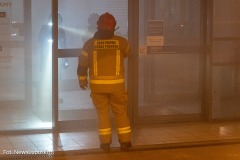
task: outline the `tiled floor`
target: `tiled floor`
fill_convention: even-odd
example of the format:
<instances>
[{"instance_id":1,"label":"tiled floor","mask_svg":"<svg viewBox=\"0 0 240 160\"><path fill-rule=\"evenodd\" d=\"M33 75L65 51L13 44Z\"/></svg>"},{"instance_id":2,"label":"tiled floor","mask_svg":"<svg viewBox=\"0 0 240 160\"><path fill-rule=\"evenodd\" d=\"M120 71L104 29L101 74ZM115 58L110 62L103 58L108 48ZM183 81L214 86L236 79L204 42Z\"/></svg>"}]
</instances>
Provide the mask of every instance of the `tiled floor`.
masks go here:
<instances>
[{"instance_id":1,"label":"tiled floor","mask_svg":"<svg viewBox=\"0 0 240 160\"><path fill-rule=\"evenodd\" d=\"M213 141L240 140L240 122L194 122L192 123L175 123L152 125L140 126L133 128L132 142L134 146L150 145L163 144L176 144L190 142L201 143L199 142ZM0 155L9 154L13 154L15 150L22 151L51 151L74 150L93 149L99 147L99 143L98 139L97 130L92 128L88 128L81 132L57 133L22 135L0 135ZM112 147L119 147L115 131L113 134L113 140Z\"/></svg>"}]
</instances>

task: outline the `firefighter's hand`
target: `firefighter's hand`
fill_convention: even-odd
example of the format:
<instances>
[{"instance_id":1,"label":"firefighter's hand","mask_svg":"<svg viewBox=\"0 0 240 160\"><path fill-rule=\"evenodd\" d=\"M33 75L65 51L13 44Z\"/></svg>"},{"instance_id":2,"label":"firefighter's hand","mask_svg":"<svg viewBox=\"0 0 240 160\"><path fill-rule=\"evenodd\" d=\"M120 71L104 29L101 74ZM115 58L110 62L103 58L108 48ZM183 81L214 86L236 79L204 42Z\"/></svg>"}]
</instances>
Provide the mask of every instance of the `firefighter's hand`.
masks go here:
<instances>
[{"instance_id":1,"label":"firefighter's hand","mask_svg":"<svg viewBox=\"0 0 240 160\"><path fill-rule=\"evenodd\" d=\"M87 86L88 88L88 83L87 79L85 80L79 80L79 85L81 89L86 90Z\"/></svg>"}]
</instances>

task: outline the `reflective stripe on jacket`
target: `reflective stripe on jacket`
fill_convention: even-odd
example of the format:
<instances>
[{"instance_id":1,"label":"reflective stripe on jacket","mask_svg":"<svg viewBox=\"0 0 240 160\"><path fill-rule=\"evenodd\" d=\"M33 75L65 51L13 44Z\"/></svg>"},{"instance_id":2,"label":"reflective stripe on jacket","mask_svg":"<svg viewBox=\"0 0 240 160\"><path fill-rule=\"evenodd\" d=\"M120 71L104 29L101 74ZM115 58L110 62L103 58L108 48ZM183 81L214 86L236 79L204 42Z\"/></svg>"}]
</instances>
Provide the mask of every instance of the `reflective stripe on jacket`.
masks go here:
<instances>
[{"instance_id":1,"label":"reflective stripe on jacket","mask_svg":"<svg viewBox=\"0 0 240 160\"><path fill-rule=\"evenodd\" d=\"M130 53L130 48L128 43L126 39L118 36L114 36L110 39L98 39L92 38L86 42L84 46L83 45L83 50L79 58L79 66L89 67L90 86L92 92L110 92L125 88L124 87L124 58L128 57ZM87 75L78 75L79 77Z\"/></svg>"}]
</instances>

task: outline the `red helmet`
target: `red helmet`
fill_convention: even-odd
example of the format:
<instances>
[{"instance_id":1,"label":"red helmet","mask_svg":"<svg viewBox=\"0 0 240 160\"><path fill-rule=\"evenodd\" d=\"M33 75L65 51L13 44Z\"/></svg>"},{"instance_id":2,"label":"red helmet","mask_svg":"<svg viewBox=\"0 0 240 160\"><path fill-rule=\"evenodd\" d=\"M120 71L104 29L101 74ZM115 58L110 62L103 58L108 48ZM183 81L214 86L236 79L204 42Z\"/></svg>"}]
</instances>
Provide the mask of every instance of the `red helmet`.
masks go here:
<instances>
[{"instance_id":1,"label":"red helmet","mask_svg":"<svg viewBox=\"0 0 240 160\"><path fill-rule=\"evenodd\" d=\"M114 31L115 29L116 24L116 20L115 20L114 16L107 12L106 13L101 15L98 20L97 23L98 27L96 28L99 30L107 30Z\"/></svg>"}]
</instances>

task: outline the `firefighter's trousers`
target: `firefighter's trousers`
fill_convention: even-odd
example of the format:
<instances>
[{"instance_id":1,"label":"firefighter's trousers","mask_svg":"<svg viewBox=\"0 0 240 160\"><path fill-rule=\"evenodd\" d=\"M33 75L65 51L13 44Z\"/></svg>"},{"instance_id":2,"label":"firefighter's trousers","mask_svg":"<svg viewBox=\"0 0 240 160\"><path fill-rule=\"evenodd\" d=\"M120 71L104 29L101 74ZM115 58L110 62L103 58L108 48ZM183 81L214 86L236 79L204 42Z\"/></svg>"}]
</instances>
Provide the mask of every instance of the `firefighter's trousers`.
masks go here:
<instances>
[{"instance_id":1,"label":"firefighter's trousers","mask_svg":"<svg viewBox=\"0 0 240 160\"><path fill-rule=\"evenodd\" d=\"M131 131L129 119L127 113L127 94L126 90L121 90L121 91L110 93L91 93L92 100L97 112L98 117L99 137L101 143L111 143L112 132L112 128L111 126L109 110L111 109L113 113L115 122L116 129L118 134L118 139L120 143L129 142L131 141Z\"/></svg>"}]
</instances>

